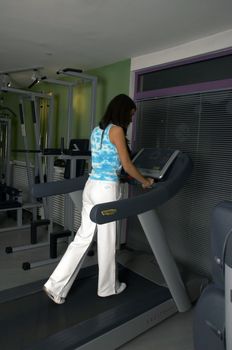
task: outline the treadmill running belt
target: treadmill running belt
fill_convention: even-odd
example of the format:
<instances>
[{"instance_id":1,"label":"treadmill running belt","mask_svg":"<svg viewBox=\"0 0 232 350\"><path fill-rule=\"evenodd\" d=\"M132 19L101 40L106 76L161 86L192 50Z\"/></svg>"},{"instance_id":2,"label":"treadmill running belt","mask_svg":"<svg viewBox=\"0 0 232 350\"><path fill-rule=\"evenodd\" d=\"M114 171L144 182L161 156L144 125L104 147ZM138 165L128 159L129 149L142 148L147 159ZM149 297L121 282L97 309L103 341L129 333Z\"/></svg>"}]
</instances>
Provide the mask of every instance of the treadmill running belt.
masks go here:
<instances>
[{"instance_id":1,"label":"treadmill running belt","mask_svg":"<svg viewBox=\"0 0 232 350\"><path fill-rule=\"evenodd\" d=\"M65 303L61 305L56 305L47 297L43 291L21 297L17 299L0 303L0 339L1 349L41 349L45 350L54 348L54 341L59 339L58 343L56 342L55 349L65 349L62 346L62 339L69 338L72 343L78 346L124 322L133 317L171 298L170 294L167 288L161 287L124 268L119 271L119 279L127 283L127 288L121 295L104 298L96 296L97 286L97 275L84 279L77 279L72 288ZM74 330L74 336L69 330Z\"/></svg>"}]
</instances>

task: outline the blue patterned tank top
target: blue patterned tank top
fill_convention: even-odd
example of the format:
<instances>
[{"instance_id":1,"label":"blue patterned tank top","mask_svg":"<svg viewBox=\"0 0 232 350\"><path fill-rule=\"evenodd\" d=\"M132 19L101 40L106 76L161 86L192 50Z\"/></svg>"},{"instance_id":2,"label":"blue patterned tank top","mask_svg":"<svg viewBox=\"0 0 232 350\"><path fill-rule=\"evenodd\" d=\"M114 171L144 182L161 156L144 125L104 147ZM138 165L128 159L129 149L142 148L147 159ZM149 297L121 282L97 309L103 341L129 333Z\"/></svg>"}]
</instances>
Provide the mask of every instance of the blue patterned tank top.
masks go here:
<instances>
[{"instance_id":1,"label":"blue patterned tank top","mask_svg":"<svg viewBox=\"0 0 232 350\"><path fill-rule=\"evenodd\" d=\"M116 146L111 143L109 136L109 132L113 124L109 124L105 130L102 139L103 130L99 127L95 127L91 135L91 145L92 165L92 169L90 175L90 179L100 180L105 181L109 181L118 182L118 176L117 174L119 170L121 165L119 157Z\"/></svg>"}]
</instances>

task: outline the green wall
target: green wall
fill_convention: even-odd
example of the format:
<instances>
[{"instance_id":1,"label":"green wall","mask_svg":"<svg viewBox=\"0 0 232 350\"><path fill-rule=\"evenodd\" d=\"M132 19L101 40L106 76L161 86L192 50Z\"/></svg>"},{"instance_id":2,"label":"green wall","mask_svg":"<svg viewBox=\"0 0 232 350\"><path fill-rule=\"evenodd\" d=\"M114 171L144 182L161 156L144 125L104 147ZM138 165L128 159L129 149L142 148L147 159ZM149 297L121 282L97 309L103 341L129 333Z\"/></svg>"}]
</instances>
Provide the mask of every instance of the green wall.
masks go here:
<instances>
[{"instance_id":1,"label":"green wall","mask_svg":"<svg viewBox=\"0 0 232 350\"><path fill-rule=\"evenodd\" d=\"M109 101L116 95L120 93L129 94L130 67L130 59L125 60L109 65L85 72L90 75L96 76L98 80L97 87L96 116L96 125L99 122ZM73 119L72 138L89 138L91 130L90 129L90 109L91 93L90 84L82 82L80 82L73 92ZM64 134L66 125L67 107L67 100L66 96L67 92L63 88L57 87L61 90L59 94L57 90L56 99L56 109L57 113L55 125L56 129L56 144ZM69 81L74 81L71 77Z\"/></svg>"},{"instance_id":2,"label":"green wall","mask_svg":"<svg viewBox=\"0 0 232 350\"><path fill-rule=\"evenodd\" d=\"M102 116L105 111L107 105L112 98L118 94L122 93L129 94L130 68L130 59L122 61L109 65L85 72L90 75L96 76L98 80L97 87L96 119L96 123L97 125ZM82 84L79 88L79 92L80 93L76 92L76 97L74 94L74 120L73 131L75 135L72 137L84 138L89 137L90 133L89 118L90 112L89 105L91 97L90 94L90 86Z\"/></svg>"},{"instance_id":3,"label":"green wall","mask_svg":"<svg viewBox=\"0 0 232 350\"><path fill-rule=\"evenodd\" d=\"M130 59L113 64L109 65L93 70L89 71L89 73L98 77L98 83L97 102L96 121L99 122L103 114L107 105L112 98L118 94L122 93L129 94L130 68Z\"/></svg>"},{"instance_id":4,"label":"green wall","mask_svg":"<svg viewBox=\"0 0 232 350\"><path fill-rule=\"evenodd\" d=\"M130 59L129 59L87 71L86 73L96 76L98 80L97 89L96 120L97 125L102 116L109 101L116 95L120 93L129 94L130 64ZM52 118L53 132L52 147L59 147L61 137L66 137L67 115L67 88L57 85L45 83L34 86L33 91L39 91L45 93L53 93L54 99L54 114ZM79 81L73 92L73 117L72 138L89 138L91 132L89 119L90 111L90 85ZM19 118L14 118L12 132L12 148L23 148ZM29 147L34 149L33 129L31 119L30 104L26 101L26 113L27 133L29 140ZM18 100L19 96L11 93L3 94L4 98L3 104L12 109L18 116ZM46 132L46 112L48 107L46 100L40 100L41 130L44 137ZM23 159L23 155L12 154L12 159ZM66 78L66 80L74 81L74 78Z\"/></svg>"}]
</instances>

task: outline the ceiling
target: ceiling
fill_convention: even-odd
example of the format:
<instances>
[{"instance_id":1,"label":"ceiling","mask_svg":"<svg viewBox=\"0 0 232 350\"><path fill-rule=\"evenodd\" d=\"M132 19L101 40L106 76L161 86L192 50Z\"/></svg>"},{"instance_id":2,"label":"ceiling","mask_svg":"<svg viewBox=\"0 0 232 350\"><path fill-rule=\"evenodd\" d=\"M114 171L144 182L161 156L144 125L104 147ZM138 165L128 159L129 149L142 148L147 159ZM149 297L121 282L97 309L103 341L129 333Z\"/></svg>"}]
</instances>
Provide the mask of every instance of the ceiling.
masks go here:
<instances>
[{"instance_id":1,"label":"ceiling","mask_svg":"<svg viewBox=\"0 0 232 350\"><path fill-rule=\"evenodd\" d=\"M0 31L1 35L0 54L0 71L8 71L36 67L43 67L43 74L53 76L58 69L68 67L85 70L102 66L126 59L172 47L223 31L232 29L232 0L226 0L92 0L1 0L0 13Z\"/></svg>"}]
</instances>

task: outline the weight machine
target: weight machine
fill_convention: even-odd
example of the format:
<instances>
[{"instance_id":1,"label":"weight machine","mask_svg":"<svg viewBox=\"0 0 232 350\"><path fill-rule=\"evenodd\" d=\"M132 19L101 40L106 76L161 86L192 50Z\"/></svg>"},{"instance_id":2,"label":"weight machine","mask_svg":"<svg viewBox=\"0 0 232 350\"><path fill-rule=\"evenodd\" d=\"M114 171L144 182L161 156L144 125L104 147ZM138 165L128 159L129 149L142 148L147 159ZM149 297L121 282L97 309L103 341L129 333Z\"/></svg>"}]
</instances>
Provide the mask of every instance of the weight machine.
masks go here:
<instances>
[{"instance_id":1,"label":"weight machine","mask_svg":"<svg viewBox=\"0 0 232 350\"><path fill-rule=\"evenodd\" d=\"M26 95L31 96L31 104L36 146L34 150L30 150L28 146L27 136L25 124L25 112L24 99L20 97L20 119L22 134L24 145L24 150L17 150L25 153L27 168L28 170L30 165L29 158L29 153L34 153L39 167L39 174L43 174L42 167L45 163L47 167L46 177L48 181L54 181L54 162L56 158L63 160L70 163L70 167L69 171L70 177L74 177L76 172L75 170L77 162L90 159L90 155L73 152L66 152L70 145L73 128L72 122L73 120L73 110L72 106L73 100L73 88L78 84L80 80L91 84L91 100L89 124L91 131L95 124L96 94L96 90L97 78L82 73L78 71L76 78L73 82L42 77L41 82L67 87L67 98L68 102L67 121L65 133L62 144L60 149L55 149L51 147L52 131L52 115L54 108L54 101L51 95L42 94L34 92L27 91ZM49 233L48 241L44 243L37 243L36 236L36 221L31 229L31 244L26 246L11 248L13 247L7 247L5 252L10 253L14 251L32 249L38 247L50 246L50 255L51 259L33 263L27 262L23 262L23 268L28 269L51 263L53 263L56 256L56 249L51 249L51 241L55 247L58 238L67 237L73 233L74 207L68 195L64 195L64 231L58 232L51 232L51 228L53 223L53 218L49 215L47 215L48 211L45 214L45 219L44 224L49 225L50 230ZM36 104L36 96L44 98L49 97L49 101L52 108L49 109L48 134L46 147L41 147L41 142L39 132L38 106ZM46 200L47 207L51 215L53 210L51 210L53 201L51 198ZM16 92L16 89L4 88L4 91ZM29 173L30 188L33 184L33 180ZM39 182L43 183L43 179L39 178ZM58 73L62 74L63 70ZM66 150L64 147L66 144ZM48 217L50 221L48 222Z\"/></svg>"}]
</instances>

